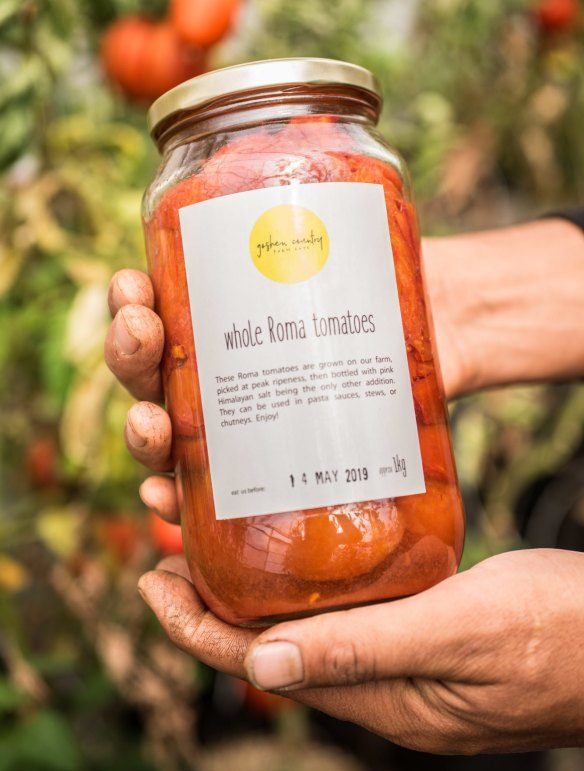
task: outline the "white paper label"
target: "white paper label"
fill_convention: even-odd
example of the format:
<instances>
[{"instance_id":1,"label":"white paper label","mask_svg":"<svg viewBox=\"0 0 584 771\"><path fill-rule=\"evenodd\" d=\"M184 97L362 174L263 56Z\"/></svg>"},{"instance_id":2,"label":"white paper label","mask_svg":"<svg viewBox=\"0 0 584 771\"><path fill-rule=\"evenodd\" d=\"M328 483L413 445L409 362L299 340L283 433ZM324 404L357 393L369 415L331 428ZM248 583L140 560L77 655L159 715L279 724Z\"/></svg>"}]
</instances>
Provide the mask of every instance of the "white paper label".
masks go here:
<instances>
[{"instance_id":1,"label":"white paper label","mask_svg":"<svg viewBox=\"0 0 584 771\"><path fill-rule=\"evenodd\" d=\"M362 183L323 183L266 188L208 200L179 210L216 515L219 520L422 493L425 488L388 225L382 186Z\"/></svg>"}]
</instances>

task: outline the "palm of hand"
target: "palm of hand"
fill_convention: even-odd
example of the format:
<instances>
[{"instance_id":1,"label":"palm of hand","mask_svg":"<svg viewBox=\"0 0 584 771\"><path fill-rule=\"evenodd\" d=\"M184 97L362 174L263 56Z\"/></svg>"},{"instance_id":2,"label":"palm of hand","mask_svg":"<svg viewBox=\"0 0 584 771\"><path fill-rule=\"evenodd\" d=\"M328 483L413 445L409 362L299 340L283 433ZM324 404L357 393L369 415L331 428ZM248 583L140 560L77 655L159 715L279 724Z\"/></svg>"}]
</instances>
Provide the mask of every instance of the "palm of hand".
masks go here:
<instances>
[{"instance_id":1,"label":"palm of hand","mask_svg":"<svg viewBox=\"0 0 584 771\"><path fill-rule=\"evenodd\" d=\"M277 625L262 633L226 625L204 608L185 576L185 565L170 561L142 579L141 588L171 639L181 648L217 669L254 680L259 644L292 643L300 650L302 679L286 695L342 719L349 720L404 746L435 753L466 753L522 750L576 743L584 738L584 654L574 643L584 632L580 593L584 571L584 554L542 550L507 553L493 558L412 598Z\"/></svg>"}]
</instances>

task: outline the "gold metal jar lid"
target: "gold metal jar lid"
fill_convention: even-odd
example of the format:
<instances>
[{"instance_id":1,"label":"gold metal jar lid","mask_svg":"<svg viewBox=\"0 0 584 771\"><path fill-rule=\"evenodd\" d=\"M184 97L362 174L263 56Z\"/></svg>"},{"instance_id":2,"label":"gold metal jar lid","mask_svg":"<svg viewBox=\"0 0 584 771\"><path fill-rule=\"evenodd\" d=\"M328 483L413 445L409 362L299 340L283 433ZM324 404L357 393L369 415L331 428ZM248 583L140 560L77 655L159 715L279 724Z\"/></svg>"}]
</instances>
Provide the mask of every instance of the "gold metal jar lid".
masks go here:
<instances>
[{"instance_id":1,"label":"gold metal jar lid","mask_svg":"<svg viewBox=\"0 0 584 771\"><path fill-rule=\"evenodd\" d=\"M372 73L363 67L337 60L318 58L290 58L258 61L214 70L184 82L161 96L152 105L148 113L148 125L151 133L155 132L157 126L163 121L174 114L200 107L206 103L223 96L255 89L279 86L283 87L302 84L351 86L370 92L381 101L381 91L378 81Z\"/></svg>"}]
</instances>

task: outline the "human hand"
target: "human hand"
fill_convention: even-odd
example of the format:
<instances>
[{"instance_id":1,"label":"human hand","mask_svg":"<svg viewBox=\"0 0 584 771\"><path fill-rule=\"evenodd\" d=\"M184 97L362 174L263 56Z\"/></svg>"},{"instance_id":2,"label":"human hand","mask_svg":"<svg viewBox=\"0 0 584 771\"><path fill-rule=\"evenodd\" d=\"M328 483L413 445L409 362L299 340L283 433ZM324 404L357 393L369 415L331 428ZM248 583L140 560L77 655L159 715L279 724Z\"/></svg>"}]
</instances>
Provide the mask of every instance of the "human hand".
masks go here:
<instances>
[{"instance_id":1,"label":"human hand","mask_svg":"<svg viewBox=\"0 0 584 771\"><path fill-rule=\"evenodd\" d=\"M181 647L214 667L275 689L278 683L260 680L263 666L254 651L262 640L296 642L302 649L302 679L288 695L343 719L351 720L401 744L426 751L466 753L558 746L582 741L584 720L582 703L584 663L577 642L582 632L582 614L576 599L584 577L583 557L566 552L525 552L499 556L418 596L390 603L279 625L263 633L228 626L205 610L190 583L184 560L165 561L160 569L143 577L141 588L170 637ZM161 399L158 365L163 347L163 328L152 310L152 289L146 276L127 271L113 281L109 301L116 316L105 347L109 366L136 396L147 399ZM133 455L154 470L170 470L171 430L166 412L149 401L133 406L126 427L126 439ZM174 486L170 477L153 477L140 488L143 501L169 519L178 518ZM448 354L442 356L449 393L457 389L457 380L448 377ZM434 308L437 331L448 328ZM454 365L461 356L451 349ZM127 323L128 340L121 325Z\"/></svg>"},{"instance_id":2,"label":"human hand","mask_svg":"<svg viewBox=\"0 0 584 771\"><path fill-rule=\"evenodd\" d=\"M164 332L161 320L154 312L154 292L149 276L139 271L126 269L115 274L109 286L108 299L109 308L114 319L107 333L104 350L106 361L120 382L140 401L129 410L124 429L124 436L128 449L137 460L151 470L159 472L171 472L173 467L171 452L172 430L168 414L156 402L163 401L163 393L160 366L164 345ZM174 481L169 475L147 478L140 488L140 494L145 504L170 522L179 522L179 512Z\"/></svg>"},{"instance_id":3,"label":"human hand","mask_svg":"<svg viewBox=\"0 0 584 771\"><path fill-rule=\"evenodd\" d=\"M283 691L285 695L341 719L352 721L398 744L425 752L453 754L531 750L584 743L584 618L581 589L584 583L584 554L555 550L510 552L492 558L421 593L405 599L278 624L262 632L230 626L214 616L202 604L190 581L184 558L168 558L140 579L140 590L172 641L180 648L218 670L249 680L260 688Z\"/></svg>"}]
</instances>

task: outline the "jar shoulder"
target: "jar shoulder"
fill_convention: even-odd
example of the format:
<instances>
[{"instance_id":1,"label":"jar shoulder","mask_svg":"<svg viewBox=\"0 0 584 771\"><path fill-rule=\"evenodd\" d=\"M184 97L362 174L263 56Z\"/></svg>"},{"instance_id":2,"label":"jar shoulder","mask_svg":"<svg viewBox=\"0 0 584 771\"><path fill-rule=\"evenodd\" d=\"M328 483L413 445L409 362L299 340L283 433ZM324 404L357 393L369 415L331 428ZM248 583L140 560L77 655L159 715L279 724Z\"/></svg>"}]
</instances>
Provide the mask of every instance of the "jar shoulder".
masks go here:
<instances>
[{"instance_id":1,"label":"jar shoulder","mask_svg":"<svg viewBox=\"0 0 584 771\"><path fill-rule=\"evenodd\" d=\"M143 201L143 216L147 222L167 192L183 182L196 176L200 179L200 199L265 187L289 184L340 181L383 182L385 166L393 172L392 179L406 199L411 199L411 186L406 166L400 154L370 125L311 116L225 131L192 141L187 137L165 154L154 178L146 191ZM362 173L354 175L357 167Z\"/></svg>"}]
</instances>

